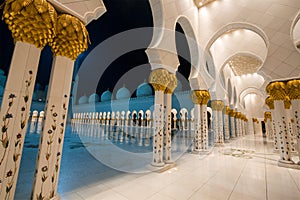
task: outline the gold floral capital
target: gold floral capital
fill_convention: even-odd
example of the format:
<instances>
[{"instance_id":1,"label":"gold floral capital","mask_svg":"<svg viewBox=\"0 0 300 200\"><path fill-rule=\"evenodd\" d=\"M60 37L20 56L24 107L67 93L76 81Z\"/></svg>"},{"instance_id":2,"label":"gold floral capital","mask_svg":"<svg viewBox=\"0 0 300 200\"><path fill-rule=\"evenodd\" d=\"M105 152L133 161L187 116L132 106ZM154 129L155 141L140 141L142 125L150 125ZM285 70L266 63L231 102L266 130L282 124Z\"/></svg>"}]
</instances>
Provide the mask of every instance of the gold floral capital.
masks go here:
<instances>
[{"instance_id":1,"label":"gold floral capital","mask_svg":"<svg viewBox=\"0 0 300 200\"><path fill-rule=\"evenodd\" d=\"M52 5L45 0L5 0L4 6L3 17L8 26L11 31L15 42L20 41L32 44L39 48L43 48L47 43L52 41L55 36L56 32L56 25L57 15L56 11Z\"/></svg>"},{"instance_id":2,"label":"gold floral capital","mask_svg":"<svg viewBox=\"0 0 300 200\"><path fill-rule=\"evenodd\" d=\"M291 102L289 96L285 96L284 103L285 110L286 109L290 109L291 105Z\"/></svg>"},{"instance_id":3,"label":"gold floral capital","mask_svg":"<svg viewBox=\"0 0 300 200\"><path fill-rule=\"evenodd\" d=\"M290 100L294 100L298 99L299 101L300 97L300 80L291 80L287 82L286 87L287 93L290 99Z\"/></svg>"},{"instance_id":4,"label":"gold floral capital","mask_svg":"<svg viewBox=\"0 0 300 200\"><path fill-rule=\"evenodd\" d=\"M212 110L221 111L223 110L224 106L225 106L223 101L221 100L213 100L211 103Z\"/></svg>"},{"instance_id":5,"label":"gold floral capital","mask_svg":"<svg viewBox=\"0 0 300 200\"><path fill-rule=\"evenodd\" d=\"M266 90L267 94L268 94L275 100L285 100L286 95L287 96L285 88L286 87L284 82L273 82L269 84L268 84L266 88Z\"/></svg>"},{"instance_id":6,"label":"gold floral capital","mask_svg":"<svg viewBox=\"0 0 300 200\"><path fill-rule=\"evenodd\" d=\"M54 42L50 42L50 45L54 54L57 56L64 56L69 58L73 60L77 60L76 59L80 53L84 52L88 47L89 40L89 36L85 26L84 25L80 20L73 16L68 14L62 14L58 16L57 25L57 32L56 36L53 41Z\"/></svg>"},{"instance_id":7,"label":"gold floral capital","mask_svg":"<svg viewBox=\"0 0 300 200\"><path fill-rule=\"evenodd\" d=\"M230 115L231 111L230 107L228 106L226 106L225 109L225 113L226 115Z\"/></svg>"},{"instance_id":8,"label":"gold floral capital","mask_svg":"<svg viewBox=\"0 0 300 200\"><path fill-rule=\"evenodd\" d=\"M177 86L177 80L176 75L171 73L170 75L169 73L169 78L170 82L168 84L166 88L165 93L170 94L172 94L175 89Z\"/></svg>"},{"instance_id":9,"label":"gold floral capital","mask_svg":"<svg viewBox=\"0 0 300 200\"><path fill-rule=\"evenodd\" d=\"M165 91L170 81L169 76L169 72L165 69L159 68L161 69L156 69L152 71L149 77L149 82L153 87L155 91Z\"/></svg>"},{"instance_id":10,"label":"gold floral capital","mask_svg":"<svg viewBox=\"0 0 300 200\"><path fill-rule=\"evenodd\" d=\"M208 102L210 98L210 93L206 90L193 90L191 93L190 97L192 101L194 104L207 105Z\"/></svg>"},{"instance_id":11,"label":"gold floral capital","mask_svg":"<svg viewBox=\"0 0 300 200\"><path fill-rule=\"evenodd\" d=\"M265 103L269 108L269 109L274 110L274 99L270 96L266 98Z\"/></svg>"},{"instance_id":12,"label":"gold floral capital","mask_svg":"<svg viewBox=\"0 0 300 200\"><path fill-rule=\"evenodd\" d=\"M269 119L272 120L271 112L268 111L264 113L264 117L265 119Z\"/></svg>"}]
</instances>

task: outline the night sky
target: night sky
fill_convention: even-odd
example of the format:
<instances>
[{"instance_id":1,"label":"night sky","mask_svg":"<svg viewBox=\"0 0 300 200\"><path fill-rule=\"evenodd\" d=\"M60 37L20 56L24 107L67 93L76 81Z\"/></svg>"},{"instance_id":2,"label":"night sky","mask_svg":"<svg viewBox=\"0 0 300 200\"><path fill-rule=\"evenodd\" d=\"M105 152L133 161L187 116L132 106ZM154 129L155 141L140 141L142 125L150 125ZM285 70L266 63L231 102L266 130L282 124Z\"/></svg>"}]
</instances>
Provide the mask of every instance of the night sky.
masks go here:
<instances>
[{"instance_id":1,"label":"night sky","mask_svg":"<svg viewBox=\"0 0 300 200\"><path fill-rule=\"evenodd\" d=\"M86 57L97 45L118 33L128 30L141 27L153 27L152 12L148 0L103 0L108 11L97 20L90 23L87 27L91 42L88 50L79 56L75 64L75 73L77 73L81 65L84 61ZM94 92L100 94L109 88L112 91L124 73L125 73L137 66L141 66L145 67L145 70L150 73L150 66L145 50L147 48L140 48L122 55L112 62L105 70L101 77L99 77L98 84ZM1 19L0 26L0 68L4 70L7 76L9 68L14 46L13 40L6 24ZM39 67L37 82L43 86L48 85L53 54L47 45L42 52ZM176 41L178 53L189 58L190 56L186 39L179 38L176 33ZM182 74L187 79L190 72L190 63L181 57L179 57L180 64L178 72ZM144 35L142 41L146 46L150 44L152 37L152 32ZM182 33L184 32L177 23L176 30ZM88 96L93 91L86 91ZM183 85L184 90L190 87ZM84 91L77 95L83 95ZM148 77L140 77L141 79L143 79ZM2 9L0 13L2 17ZM101 59L101 55L99 55L99 59ZM0 0L2 5L3 0ZM102 66L96 66L100 68Z\"/></svg>"}]
</instances>

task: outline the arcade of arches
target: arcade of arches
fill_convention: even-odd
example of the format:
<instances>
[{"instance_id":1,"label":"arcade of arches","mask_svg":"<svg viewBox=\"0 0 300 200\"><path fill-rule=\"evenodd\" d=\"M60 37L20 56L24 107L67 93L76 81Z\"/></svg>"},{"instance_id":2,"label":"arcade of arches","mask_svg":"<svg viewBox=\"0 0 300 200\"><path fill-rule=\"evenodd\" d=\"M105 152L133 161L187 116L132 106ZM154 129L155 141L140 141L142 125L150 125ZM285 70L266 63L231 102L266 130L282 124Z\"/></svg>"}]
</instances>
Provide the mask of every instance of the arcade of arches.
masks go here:
<instances>
[{"instance_id":1,"label":"arcade of arches","mask_svg":"<svg viewBox=\"0 0 300 200\"><path fill-rule=\"evenodd\" d=\"M73 75L75 61L79 55L88 49L89 35L86 26L94 20L99 20L107 10L102 0L73 1L53 0L6 0L3 4L3 18L14 40L15 46L6 83L3 89L1 109L0 162L0 199L192 199L299 199L300 195L300 46L300 2L296 0L291 1L271 0L214 0L149 0L153 21L152 40L145 50L151 69L147 75L148 80L132 90L124 86L113 91L108 90L99 95L95 93L79 96L81 75ZM35 110L33 95L41 53L46 45L50 46L54 56L45 106L43 110ZM96 48L89 53L81 64L81 69L97 60ZM180 49L180 36L185 43L186 50ZM28 145L34 140L39 141L33 152L34 145ZM182 33L175 32L179 25ZM188 70L183 62L188 62ZM83 81L92 83L92 79Z\"/></svg>"}]
</instances>

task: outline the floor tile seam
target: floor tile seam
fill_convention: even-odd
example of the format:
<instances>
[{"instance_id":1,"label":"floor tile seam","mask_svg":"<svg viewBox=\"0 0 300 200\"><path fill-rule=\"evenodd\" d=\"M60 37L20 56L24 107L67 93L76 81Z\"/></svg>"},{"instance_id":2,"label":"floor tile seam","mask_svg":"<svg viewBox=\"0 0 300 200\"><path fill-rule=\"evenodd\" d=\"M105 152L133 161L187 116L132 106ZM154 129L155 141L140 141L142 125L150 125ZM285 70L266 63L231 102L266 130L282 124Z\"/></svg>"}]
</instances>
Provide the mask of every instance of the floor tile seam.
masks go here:
<instances>
[{"instance_id":1,"label":"floor tile seam","mask_svg":"<svg viewBox=\"0 0 300 200\"><path fill-rule=\"evenodd\" d=\"M264 159L265 163L264 161L265 169L264 167L265 173L265 186L266 190L265 194L266 200L268 200L268 183L267 168L267 159L266 150L267 152L266 148L267 148L264 144L264 153L265 161Z\"/></svg>"},{"instance_id":2,"label":"floor tile seam","mask_svg":"<svg viewBox=\"0 0 300 200\"><path fill-rule=\"evenodd\" d=\"M220 168L219 170L214 173L214 174L207 178L207 179L203 184L202 183L200 187L193 191L193 192L187 199L187 200L191 199L194 194L200 190L213 178L222 170Z\"/></svg>"},{"instance_id":3,"label":"floor tile seam","mask_svg":"<svg viewBox=\"0 0 300 200\"><path fill-rule=\"evenodd\" d=\"M119 195L123 197L128 200L130 200L128 197L114 189L115 188L111 188L110 190ZM145 198L144 197L144 199L145 199Z\"/></svg>"},{"instance_id":4,"label":"floor tile seam","mask_svg":"<svg viewBox=\"0 0 300 200\"><path fill-rule=\"evenodd\" d=\"M232 190L227 199L228 200L230 200L231 197L233 192L234 192L235 189L238 184L239 181L241 176L242 176L244 170L248 162L248 160L247 160L244 165L242 170L238 178L237 179L237 180Z\"/></svg>"},{"instance_id":5,"label":"floor tile seam","mask_svg":"<svg viewBox=\"0 0 300 200\"><path fill-rule=\"evenodd\" d=\"M161 191L157 191L159 192L156 192L152 195L145 199L146 200L151 198L157 194L160 194ZM173 200L177 200L167 194L163 193L162 195L166 196L171 199Z\"/></svg>"},{"instance_id":6,"label":"floor tile seam","mask_svg":"<svg viewBox=\"0 0 300 200\"><path fill-rule=\"evenodd\" d=\"M291 178L296 186L296 187L299 191L300 193L300 188L296 182L296 181L290 172L290 171L288 168L287 170Z\"/></svg>"},{"instance_id":7,"label":"floor tile seam","mask_svg":"<svg viewBox=\"0 0 300 200\"><path fill-rule=\"evenodd\" d=\"M72 195L77 195L75 196L81 199L81 200L85 200L85 198L84 198L78 194L76 193L78 192L73 192L75 193L72 193L65 195L60 196L60 199L62 200L66 200L66 198L63 197L65 196L66 197ZM69 198L67 199L68 200L69 200Z\"/></svg>"}]
</instances>

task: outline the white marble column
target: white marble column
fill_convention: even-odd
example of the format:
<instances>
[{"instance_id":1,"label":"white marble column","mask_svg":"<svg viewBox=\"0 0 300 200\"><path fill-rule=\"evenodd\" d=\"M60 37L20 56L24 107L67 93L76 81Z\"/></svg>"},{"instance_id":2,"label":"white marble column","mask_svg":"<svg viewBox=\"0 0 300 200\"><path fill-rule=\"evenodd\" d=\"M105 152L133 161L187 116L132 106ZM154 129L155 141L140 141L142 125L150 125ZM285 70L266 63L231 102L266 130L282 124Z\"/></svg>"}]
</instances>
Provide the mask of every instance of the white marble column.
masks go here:
<instances>
[{"instance_id":1,"label":"white marble column","mask_svg":"<svg viewBox=\"0 0 300 200\"><path fill-rule=\"evenodd\" d=\"M38 111L34 110L32 113L32 115L31 120L29 133L35 133L36 129L36 127L38 119Z\"/></svg>"},{"instance_id":2,"label":"white marble column","mask_svg":"<svg viewBox=\"0 0 300 200\"><path fill-rule=\"evenodd\" d=\"M272 119L271 112L268 111L264 113L265 123L267 135L268 139L273 140L274 140L274 135L272 127Z\"/></svg>"},{"instance_id":3,"label":"white marble column","mask_svg":"<svg viewBox=\"0 0 300 200\"><path fill-rule=\"evenodd\" d=\"M230 114L229 112L230 118L230 122L231 126L230 127L231 131L231 135L232 139L236 138L236 134L235 123L235 114L236 114L234 110L231 109Z\"/></svg>"},{"instance_id":4,"label":"white marble column","mask_svg":"<svg viewBox=\"0 0 300 200\"><path fill-rule=\"evenodd\" d=\"M171 155L171 149L172 151L171 144L171 119L172 99L172 94L174 90L177 86L177 79L175 75L176 74L169 74L169 82L167 87L165 91L164 97L165 111L165 124L164 135L164 139L163 144L164 142L163 153L163 159L165 163L173 163Z\"/></svg>"},{"instance_id":5,"label":"white marble column","mask_svg":"<svg viewBox=\"0 0 300 200\"><path fill-rule=\"evenodd\" d=\"M149 78L149 82L153 87L155 91L154 104L153 125L154 130L153 137L153 156L152 165L156 167L160 167L164 166L163 155L163 145L164 123L165 119L164 114L165 113L164 108L164 92L169 82L169 74L167 70L163 69L157 69L152 71Z\"/></svg>"},{"instance_id":6,"label":"white marble column","mask_svg":"<svg viewBox=\"0 0 300 200\"><path fill-rule=\"evenodd\" d=\"M278 125L278 132L280 147L280 157L279 164L292 164L294 163L291 158L291 137L289 129L289 113L290 105L291 103L289 98L286 93L285 87L286 87L284 82L272 82L267 86L266 90L267 92L270 96L270 98L274 99L274 106L275 110L274 111L276 124Z\"/></svg>"},{"instance_id":7,"label":"white marble column","mask_svg":"<svg viewBox=\"0 0 300 200\"><path fill-rule=\"evenodd\" d=\"M41 133L43 127L44 117L44 111L41 111L39 114L39 116L37 126L37 133Z\"/></svg>"},{"instance_id":8,"label":"white marble column","mask_svg":"<svg viewBox=\"0 0 300 200\"><path fill-rule=\"evenodd\" d=\"M291 113L293 121L292 125L294 134L296 138L297 143L296 147L296 151L298 151L299 159L298 165L299 164L300 166L300 114L300 80L298 79L292 79L294 80L289 80L286 85L287 91L287 93L291 101Z\"/></svg>"},{"instance_id":9,"label":"white marble column","mask_svg":"<svg viewBox=\"0 0 300 200\"><path fill-rule=\"evenodd\" d=\"M213 112L213 122L215 134L215 145L223 145L224 143L223 120L223 112L222 112L224 108L224 102L220 100L213 100L211 103L212 108Z\"/></svg>"},{"instance_id":10,"label":"white marble column","mask_svg":"<svg viewBox=\"0 0 300 200\"><path fill-rule=\"evenodd\" d=\"M271 124L272 122L272 130L274 138L274 152L278 152L280 148L279 139L279 128L277 123L276 122L275 118L274 103L274 99L270 97L266 98L265 102L268 107L269 107L271 115L272 120Z\"/></svg>"},{"instance_id":11,"label":"white marble column","mask_svg":"<svg viewBox=\"0 0 300 200\"><path fill-rule=\"evenodd\" d=\"M54 31L53 26L56 13L54 9L49 3L36 0L35 2L31 1L25 2L16 0L14 1L5 1L3 5L3 18L11 31L14 39L15 45L13 56L11 62L7 81L2 101L0 116L1 116L1 126L0 165L0 199L14 199L14 195L16 187L25 136L26 133L32 98L37 72L41 50L54 36ZM40 16L42 15L49 18L46 22ZM37 5L39 5L37 10Z\"/></svg>"},{"instance_id":12,"label":"white marble column","mask_svg":"<svg viewBox=\"0 0 300 200\"><path fill-rule=\"evenodd\" d=\"M202 102L200 106L201 116L201 123L202 141L202 148L203 150L207 150L209 149L208 136L208 128L207 111L207 104L209 100L210 96L209 92L207 91L205 91L204 98L203 96Z\"/></svg>"},{"instance_id":13,"label":"white marble column","mask_svg":"<svg viewBox=\"0 0 300 200\"><path fill-rule=\"evenodd\" d=\"M229 142L230 138L230 134L229 129L230 128L229 119L230 109L227 105L225 109L224 122L225 138L225 142Z\"/></svg>"},{"instance_id":14,"label":"white marble column","mask_svg":"<svg viewBox=\"0 0 300 200\"><path fill-rule=\"evenodd\" d=\"M237 128L237 133L238 137L242 136L241 120L241 112L237 112L236 118Z\"/></svg>"},{"instance_id":15,"label":"white marble column","mask_svg":"<svg viewBox=\"0 0 300 200\"><path fill-rule=\"evenodd\" d=\"M194 104L194 148L193 150L195 153L208 150L208 135L207 114L207 104L210 98L210 93L206 90L195 90L191 92L191 99Z\"/></svg>"},{"instance_id":16,"label":"white marble column","mask_svg":"<svg viewBox=\"0 0 300 200\"><path fill-rule=\"evenodd\" d=\"M57 27L57 34L53 41L50 45L55 56L53 62L47 99L47 104L45 110L45 121L44 128L40 142L39 150L35 173L35 177L32 194L32 199L45 199L58 198L57 189L60 167L64 138L70 93L73 74L74 61L80 53L86 50L88 45L88 33L81 21L71 15L61 14L58 18L57 24L62 25Z\"/></svg>"},{"instance_id":17,"label":"white marble column","mask_svg":"<svg viewBox=\"0 0 300 200\"><path fill-rule=\"evenodd\" d=\"M13 199L15 191L22 153L24 141L26 133L30 107L35 83L41 49L31 44L18 41L15 46L14 52L2 101L1 112L1 128L0 163L0 199ZM34 124L34 130L36 126L36 121ZM38 118L34 118L35 121Z\"/></svg>"}]
</instances>

